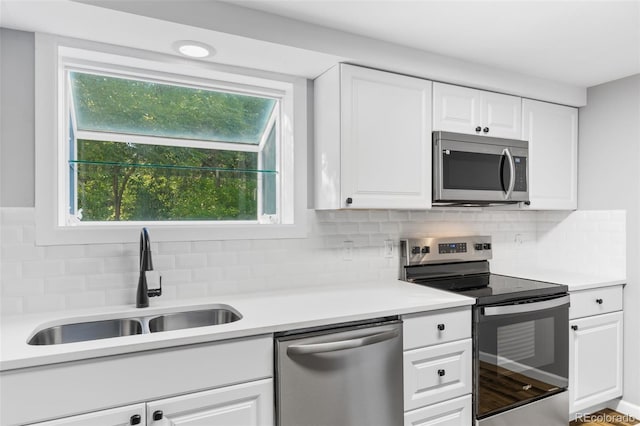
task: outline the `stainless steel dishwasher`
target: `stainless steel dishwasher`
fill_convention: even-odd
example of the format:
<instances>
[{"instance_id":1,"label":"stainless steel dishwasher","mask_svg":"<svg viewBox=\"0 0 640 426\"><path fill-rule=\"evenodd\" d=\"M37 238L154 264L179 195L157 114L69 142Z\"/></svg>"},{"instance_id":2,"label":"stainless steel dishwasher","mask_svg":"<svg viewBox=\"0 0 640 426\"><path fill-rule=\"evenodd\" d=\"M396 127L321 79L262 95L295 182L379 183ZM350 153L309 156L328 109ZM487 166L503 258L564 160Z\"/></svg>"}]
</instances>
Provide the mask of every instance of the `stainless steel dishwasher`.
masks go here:
<instances>
[{"instance_id":1,"label":"stainless steel dishwasher","mask_svg":"<svg viewBox=\"0 0 640 426\"><path fill-rule=\"evenodd\" d=\"M363 323L355 323L336 328L307 330L295 333L276 334L276 391L277 425L282 426L386 426L401 425L403 421L402 352L402 321L395 318Z\"/></svg>"}]
</instances>

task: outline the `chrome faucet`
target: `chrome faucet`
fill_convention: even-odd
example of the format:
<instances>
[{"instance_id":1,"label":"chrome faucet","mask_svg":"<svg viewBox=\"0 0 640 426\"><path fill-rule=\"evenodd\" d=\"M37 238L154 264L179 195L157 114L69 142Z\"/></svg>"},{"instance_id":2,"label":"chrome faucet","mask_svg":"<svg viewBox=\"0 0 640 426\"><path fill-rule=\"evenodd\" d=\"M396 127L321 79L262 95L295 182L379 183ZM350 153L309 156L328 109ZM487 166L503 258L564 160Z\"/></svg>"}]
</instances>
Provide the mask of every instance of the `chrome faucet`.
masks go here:
<instances>
[{"instance_id":1,"label":"chrome faucet","mask_svg":"<svg viewBox=\"0 0 640 426\"><path fill-rule=\"evenodd\" d=\"M142 228L140 236L140 273L137 290L136 301L136 307L139 308L149 307L149 297L161 296L162 292L162 277L160 277L159 288L157 289L148 289L146 272L154 270L153 269L152 255L149 236L147 228Z\"/></svg>"}]
</instances>

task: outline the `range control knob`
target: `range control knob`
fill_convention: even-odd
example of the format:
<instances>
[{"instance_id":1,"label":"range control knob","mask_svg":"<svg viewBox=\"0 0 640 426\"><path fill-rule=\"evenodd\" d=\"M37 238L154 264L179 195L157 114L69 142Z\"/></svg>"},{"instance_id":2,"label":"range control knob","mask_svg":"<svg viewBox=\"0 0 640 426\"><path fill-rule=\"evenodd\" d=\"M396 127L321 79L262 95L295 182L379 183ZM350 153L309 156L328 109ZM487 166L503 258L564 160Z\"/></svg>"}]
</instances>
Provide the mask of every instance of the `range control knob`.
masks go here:
<instances>
[{"instance_id":1,"label":"range control knob","mask_svg":"<svg viewBox=\"0 0 640 426\"><path fill-rule=\"evenodd\" d=\"M479 243L475 243L474 245L474 249L477 251L482 251L483 249L483 244Z\"/></svg>"},{"instance_id":2,"label":"range control knob","mask_svg":"<svg viewBox=\"0 0 640 426\"><path fill-rule=\"evenodd\" d=\"M428 246L423 246L421 250L422 255L423 254L427 254L430 253L430 247Z\"/></svg>"},{"instance_id":3,"label":"range control knob","mask_svg":"<svg viewBox=\"0 0 640 426\"><path fill-rule=\"evenodd\" d=\"M484 243L483 245L483 249L486 250L491 250L492 248L492 247L491 243Z\"/></svg>"},{"instance_id":4,"label":"range control knob","mask_svg":"<svg viewBox=\"0 0 640 426\"><path fill-rule=\"evenodd\" d=\"M413 246L411 252L412 254L416 255L421 253L421 247L417 246Z\"/></svg>"}]
</instances>

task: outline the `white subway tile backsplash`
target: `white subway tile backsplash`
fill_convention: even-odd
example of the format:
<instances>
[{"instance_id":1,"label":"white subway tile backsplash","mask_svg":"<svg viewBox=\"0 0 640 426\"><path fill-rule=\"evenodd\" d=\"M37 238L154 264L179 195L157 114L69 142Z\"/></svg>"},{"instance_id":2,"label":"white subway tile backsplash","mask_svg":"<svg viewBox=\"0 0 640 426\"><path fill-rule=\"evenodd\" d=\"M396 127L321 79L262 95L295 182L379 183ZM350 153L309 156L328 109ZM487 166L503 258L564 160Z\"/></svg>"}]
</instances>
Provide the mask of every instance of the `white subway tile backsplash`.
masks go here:
<instances>
[{"instance_id":1,"label":"white subway tile backsplash","mask_svg":"<svg viewBox=\"0 0 640 426\"><path fill-rule=\"evenodd\" d=\"M487 209L436 209L427 211L363 210L328 211L308 211L308 237L295 239L215 241L152 243L154 268L163 275L163 299L177 299L304 286L345 285L363 280L376 282L398 278L398 241L401 236L448 236L482 234L492 236L494 245L492 265L543 266L553 269L579 270L599 274L624 272L626 265L626 214L622 211L587 211L563 212L505 211ZM34 209L0 209L0 272L3 315L134 303L139 270L139 243L79 245L39 247L35 244ZM394 247L392 258L385 258L384 240L392 240ZM345 241L350 241L350 252L345 251Z\"/></svg>"},{"instance_id":2,"label":"white subway tile backsplash","mask_svg":"<svg viewBox=\"0 0 640 426\"><path fill-rule=\"evenodd\" d=\"M176 261L175 266L176 269L194 269L203 268L207 266L207 255L204 253L197 253L195 254L180 254L175 256Z\"/></svg>"},{"instance_id":3,"label":"white subway tile backsplash","mask_svg":"<svg viewBox=\"0 0 640 426\"><path fill-rule=\"evenodd\" d=\"M106 304L106 291L86 291L84 292L68 294L66 297L66 303L68 307L72 309L105 306Z\"/></svg>"},{"instance_id":4,"label":"white subway tile backsplash","mask_svg":"<svg viewBox=\"0 0 640 426\"><path fill-rule=\"evenodd\" d=\"M3 296L0 303L0 315L6 316L13 315L17 315L23 313L24 309L23 305L24 299L22 296L17 297Z\"/></svg>"},{"instance_id":5,"label":"white subway tile backsplash","mask_svg":"<svg viewBox=\"0 0 640 426\"><path fill-rule=\"evenodd\" d=\"M21 227L17 226L2 226L0 229L0 247L22 244L23 240L23 231Z\"/></svg>"},{"instance_id":6,"label":"white subway tile backsplash","mask_svg":"<svg viewBox=\"0 0 640 426\"><path fill-rule=\"evenodd\" d=\"M65 261L65 274L70 275L85 275L94 274L92 275L100 274L105 272L104 267L104 261L100 259L88 258L82 258L78 259L69 259Z\"/></svg>"},{"instance_id":7,"label":"white subway tile backsplash","mask_svg":"<svg viewBox=\"0 0 640 426\"><path fill-rule=\"evenodd\" d=\"M84 277L80 277L62 276L63 277L46 278L44 284L44 291L46 294L55 293L61 294L70 293L82 293L87 289L86 280Z\"/></svg>"},{"instance_id":8,"label":"white subway tile backsplash","mask_svg":"<svg viewBox=\"0 0 640 426\"><path fill-rule=\"evenodd\" d=\"M46 260L42 261L26 261L22 263L22 278L42 278L63 275L65 272L65 265L63 261L59 260Z\"/></svg>"},{"instance_id":9,"label":"white subway tile backsplash","mask_svg":"<svg viewBox=\"0 0 640 426\"><path fill-rule=\"evenodd\" d=\"M84 258L86 254L85 253L86 248L87 250L88 245L66 245L62 246L49 246L44 248L45 256L48 259L65 259Z\"/></svg>"},{"instance_id":10,"label":"white subway tile backsplash","mask_svg":"<svg viewBox=\"0 0 640 426\"><path fill-rule=\"evenodd\" d=\"M23 304L24 313L34 313L52 311L61 311L71 307L66 302L65 296L60 294L49 294L45 295L35 295L24 297Z\"/></svg>"}]
</instances>

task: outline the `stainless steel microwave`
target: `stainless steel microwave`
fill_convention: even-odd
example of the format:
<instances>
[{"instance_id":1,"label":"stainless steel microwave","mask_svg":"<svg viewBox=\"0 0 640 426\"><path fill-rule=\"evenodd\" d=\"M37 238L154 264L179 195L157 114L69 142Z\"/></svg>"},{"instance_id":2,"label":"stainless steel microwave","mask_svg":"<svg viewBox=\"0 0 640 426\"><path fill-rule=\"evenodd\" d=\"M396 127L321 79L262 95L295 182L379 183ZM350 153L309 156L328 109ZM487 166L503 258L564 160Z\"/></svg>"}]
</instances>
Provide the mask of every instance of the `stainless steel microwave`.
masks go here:
<instances>
[{"instance_id":1,"label":"stainless steel microwave","mask_svg":"<svg viewBox=\"0 0 640 426\"><path fill-rule=\"evenodd\" d=\"M485 205L529 202L528 163L528 141L438 131L433 133L433 205Z\"/></svg>"}]
</instances>

